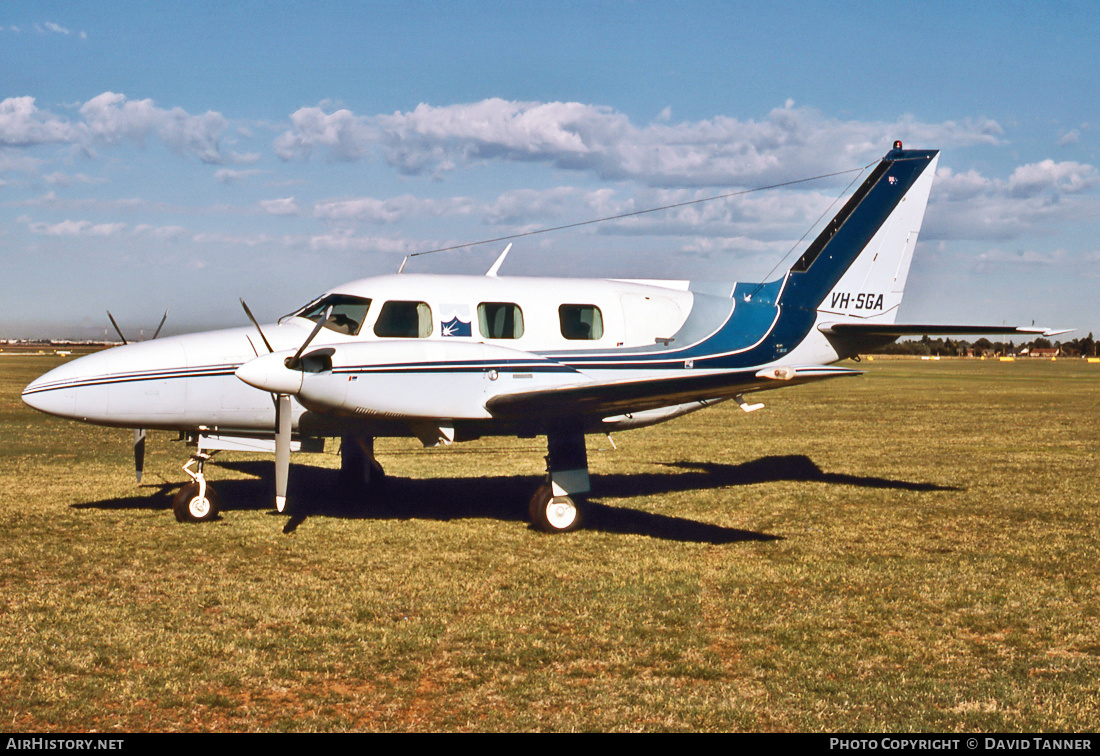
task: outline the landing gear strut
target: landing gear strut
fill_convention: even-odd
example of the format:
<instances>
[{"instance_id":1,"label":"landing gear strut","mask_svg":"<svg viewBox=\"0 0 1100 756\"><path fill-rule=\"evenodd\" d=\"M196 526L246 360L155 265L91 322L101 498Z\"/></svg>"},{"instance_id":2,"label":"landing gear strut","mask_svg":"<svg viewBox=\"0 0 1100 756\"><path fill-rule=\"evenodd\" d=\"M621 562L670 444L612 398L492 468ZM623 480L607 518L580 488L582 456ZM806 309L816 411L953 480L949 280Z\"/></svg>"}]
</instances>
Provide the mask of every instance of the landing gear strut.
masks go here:
<instances>
[{"instance_id":1,"label":"landing gear strut","mask_svg":"<svg viewBox=\"0 0 1100 756\"><path fill-rule=\"evenodd\" d=\"M556 433L548 435L547 476L545 482L537 489L529 504L529 516L534 527L545 532L554 533L570 532L580 527L583 521L587 502L583 496L590 491L586 449L583 433Z\"/></svg>"},{"instance_id":2,"label":"landing gear strut","mask_svg":"<svg viewBox=\"0 0 1100 756\"><path fill-rule=\"evenodd\" d=\"M385 473L381 465L374 456L374 437L343 436L341 440L341 466L338 481L340 490L349 494L376 495L383 490L385 483Z\"/></svg>"},{"instance_id":3,"label":"landing gear strut","mask_svg":"<svg viewBox=\"0 0 1100 756\"><path fill-rule=\"evenodd\" d=\"M212 521L216 519L220 510L220 500L213 488L208 485L204 475L204 464L211 458L211 454L199 451L192 455L188 463L183 468L193 481L184 485L176 495L173 502L173 510L177 521L195 523ZM197 471L191 471L191 465L198 465Z\"/></svg>"}]
</instances>

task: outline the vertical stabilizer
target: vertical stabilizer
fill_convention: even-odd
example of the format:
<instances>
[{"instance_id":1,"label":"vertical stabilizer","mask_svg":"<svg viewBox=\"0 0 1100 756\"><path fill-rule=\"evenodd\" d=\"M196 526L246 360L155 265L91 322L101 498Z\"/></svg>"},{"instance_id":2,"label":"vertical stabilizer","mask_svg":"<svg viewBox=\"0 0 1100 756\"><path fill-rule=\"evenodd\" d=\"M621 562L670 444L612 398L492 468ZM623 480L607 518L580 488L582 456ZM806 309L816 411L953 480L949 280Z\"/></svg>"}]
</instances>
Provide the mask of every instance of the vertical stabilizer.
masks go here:
<instances>
[{"instance_id":1,"label":"vertical stabilizer","mask_svg":"<svg viewBox=\"0 0 1100 756\"><path fill-rule=\"evenodd\" d=\"M913 253L924 215L938 158L938 150L905 150L897 143L791 269L781 299L781 306L815 311L834 320L868 320L885 323L894 322L902 297Z\"/></svg>"}]
</instances>

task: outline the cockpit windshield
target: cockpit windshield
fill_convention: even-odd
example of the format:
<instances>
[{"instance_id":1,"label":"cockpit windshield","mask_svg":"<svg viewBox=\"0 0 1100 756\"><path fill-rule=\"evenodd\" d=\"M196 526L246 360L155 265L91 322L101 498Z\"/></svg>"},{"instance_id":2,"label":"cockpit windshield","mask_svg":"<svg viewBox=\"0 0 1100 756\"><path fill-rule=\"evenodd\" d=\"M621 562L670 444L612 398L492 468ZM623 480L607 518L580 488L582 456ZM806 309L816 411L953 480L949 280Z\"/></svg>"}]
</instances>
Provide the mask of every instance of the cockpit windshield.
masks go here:
<instances>
[{"instance_id":1,"label":"cockpit windshield","mask_svg":"<svg viewBox=\"0 0 1100 756\"><path fill-rule=\"evenodd\" d=\"M343 294L329 294L311 302L288 317L302 317L318 323L327 308L331 306L333 310L323 327L347 335L357 335L365 319L372 300Z\"/></svg>"}]
</instances>

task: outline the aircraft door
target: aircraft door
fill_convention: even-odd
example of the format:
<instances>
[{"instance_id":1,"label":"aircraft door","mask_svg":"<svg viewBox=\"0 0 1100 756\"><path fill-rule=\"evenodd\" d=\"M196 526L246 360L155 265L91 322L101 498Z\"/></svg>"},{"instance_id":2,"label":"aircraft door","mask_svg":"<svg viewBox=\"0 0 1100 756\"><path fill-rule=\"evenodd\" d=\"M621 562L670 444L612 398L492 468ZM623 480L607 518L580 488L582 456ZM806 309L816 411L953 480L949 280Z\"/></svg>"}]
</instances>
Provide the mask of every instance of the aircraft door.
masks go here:
<instances>
[{"instance_id":1,"label":"aircraft door","mask_svg":"<svg viewBox=\"0 0 1100 756\"><path fill-rule=\"evenodd\" d=\"M653 345L657 340L671 338L682 326L687 316L677 300L657 294L653 295L632 293L624 293L621 297L625 326L624 345L628 347Z\"/></svg>"}]
</instances>

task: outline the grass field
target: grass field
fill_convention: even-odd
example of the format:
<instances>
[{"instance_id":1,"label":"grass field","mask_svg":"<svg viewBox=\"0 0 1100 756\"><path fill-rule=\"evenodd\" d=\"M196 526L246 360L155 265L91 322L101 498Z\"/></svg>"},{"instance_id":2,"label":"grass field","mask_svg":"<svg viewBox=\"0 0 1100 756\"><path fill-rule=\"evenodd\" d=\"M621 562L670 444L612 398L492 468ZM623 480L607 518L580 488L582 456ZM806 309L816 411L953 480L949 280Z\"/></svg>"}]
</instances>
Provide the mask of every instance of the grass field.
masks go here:
<instances>
[{"instance_id":1,"label":"grass field","mask_svg":"<svg viewBox=\"0 0 1100 756\"><path fill-rule=\"evenodd\" d=\"M527 526L525 505L543 470L543 441L494 439L441 450L418 450L415 442L379 440L378 455L391 477L388 501L352 510L330 498L338 456L296 455L291 472L292 493L303 512L292 520L272 512L270 457L226 453L207 469L227 507L220 522L180 526L168 506L189 452L169 434L151 433L144 485L134 485L129 432L84 426L40 415L21 403L19 390L61 358L21 356L0 358L0 522L0 731L672 730L829 731L1093 731L1100 720L1100 366L1076 362L874 361L865 376L758 395L767 407L748 416L729 404L647 430L588 440L595 502L588 530L564 536L543 535Z\"/></svg>"}]
</instances>

